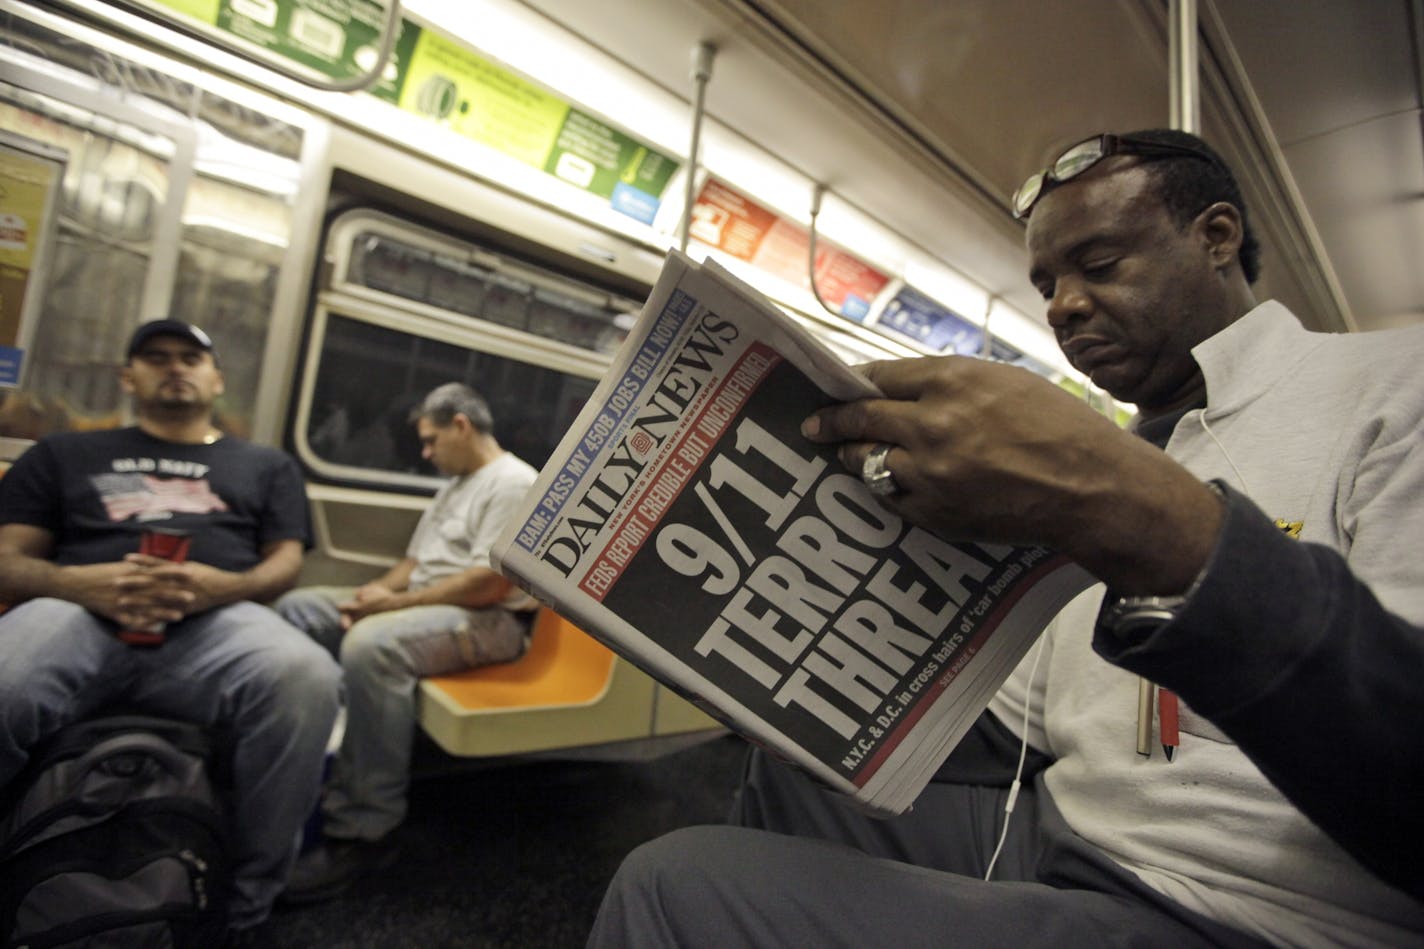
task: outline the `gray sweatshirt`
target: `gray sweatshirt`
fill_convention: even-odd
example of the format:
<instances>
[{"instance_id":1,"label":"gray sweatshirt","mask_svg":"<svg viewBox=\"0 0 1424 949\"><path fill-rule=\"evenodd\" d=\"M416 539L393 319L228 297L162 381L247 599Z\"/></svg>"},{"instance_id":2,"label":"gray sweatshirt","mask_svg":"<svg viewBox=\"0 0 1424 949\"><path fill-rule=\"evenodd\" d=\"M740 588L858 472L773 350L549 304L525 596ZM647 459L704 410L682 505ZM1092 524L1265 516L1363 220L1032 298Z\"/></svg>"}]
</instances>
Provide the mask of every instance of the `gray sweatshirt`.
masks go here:
<instances>
[{"instance_id":1,"label":"gray sweatshirt","mask_svg":"<svg viewBox=\"0 0 1424 949\"><path fill-rule=\"evenodd\" d=\"M1166 451L1203 479L1216 479L1228 490L1227 522L1197 594L1178 618L1139 644L1121 643L1095 625L1102 587L1081 595L1050 627L1043 666L1032 688L1031 744L1057 758L1044 775L1047 789L1074 830L1157 890L1196 911L1279 945L1402 946L1424 943L1424 643L1424 439L1424 328L1350 335L1308 334L1284 307L1267 302L1193 351L1207 379L1208 407L1190 411L1177 424ZM1181 695L1181 743L1174 761L1135 753L1139 672ZM1028 668L1025 663L990 706L997 718L1016 730L1021 726Z\"/></svg>"}]
</instances>

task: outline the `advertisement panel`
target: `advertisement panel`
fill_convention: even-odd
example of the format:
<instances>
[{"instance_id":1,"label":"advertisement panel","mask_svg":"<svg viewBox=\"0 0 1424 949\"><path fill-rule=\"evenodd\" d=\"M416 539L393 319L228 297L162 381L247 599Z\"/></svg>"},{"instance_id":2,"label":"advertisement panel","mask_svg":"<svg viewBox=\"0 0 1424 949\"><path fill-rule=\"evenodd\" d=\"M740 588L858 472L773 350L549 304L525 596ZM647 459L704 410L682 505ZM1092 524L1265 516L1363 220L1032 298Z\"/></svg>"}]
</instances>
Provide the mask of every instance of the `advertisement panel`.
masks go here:
<instances>
[{"instance_id":1,"label":"advertisement panel","mask_svg":"<svg viewBox=\"0 0 1424 949\"><path fill-rule=\"evenodd\" d=\"M53 228L56 200L64 169L64 157L61 151L0 131L0 387L18 387L23 369L24 349L30 339L40 300L36 291L41 287L49 235Z\"/></svg>"},{"instance_id":2,"label":"advertisement panel","mask_svg":"<svg viewBox=\"0 0 1424 949\"><path fill-rule=\"evenodd\" d=\"M680 163L592 115L571 106L567 101L436 31L405 21L395 49L394 79L376 86L371 93L409 111L609 201L613 208L644 223L652 223L665 190Z\"/></svg>"},{"instance_id":3,"label":"advertisement panel","mask_svg":"<svg viewBox=\"0 0 1424 949\"><path fill-rule=\"evenodd\" d=\"M809 289L808 262L810 251L810 234L807 229L774 213L719 180L709 177L694 204L689 233L695 239L804 289ZM822 299L842 315L859 322L865 319L876 296L890 280L888 275L834 246L818 244L815 262L816 285Z\"/></svg>"},{"instance_id":4,"label":"advertisement panel","mask_svg":"<svg viewBox=\"0 0 1424 949\"><path fill-rule=\"evenodd\" d=\"M879 328L905 337L933 351L963 355L979 356L983 349L983 329L972 323L918 290L907 285L902 287L886 305L875 323Z\"/></svg>"},{"instance_id":5,"label":"advertisement panel","mask_svg":"<svg viewBox=\"0 0 1424 949\"><path fill-rule=\"evenodd\" d=\"M216 32L241 39L257 49L306 68L335 81L364 74L375 61L382 27L387 15L386 6L378 0L138 0L142 4L165 14L177 14L181 19L208 32Z\"/></svg>"},{"instance_id":6,"label":"advertisement panel","mask_svg":"<svg viewBox=\"0 0 1424 949\"><path fill-rule=\"evenodd\" d=\"M451 38L402 17L390 59L369 94L607 200L613 209L651 225L669 182L681 163ZM167 15L175 15L198 29L241 41L259 51L303 66L322 76L341 81L363 74L377 63L386 6L376 0L140 0Z\"/></svg>"}]
</instances>

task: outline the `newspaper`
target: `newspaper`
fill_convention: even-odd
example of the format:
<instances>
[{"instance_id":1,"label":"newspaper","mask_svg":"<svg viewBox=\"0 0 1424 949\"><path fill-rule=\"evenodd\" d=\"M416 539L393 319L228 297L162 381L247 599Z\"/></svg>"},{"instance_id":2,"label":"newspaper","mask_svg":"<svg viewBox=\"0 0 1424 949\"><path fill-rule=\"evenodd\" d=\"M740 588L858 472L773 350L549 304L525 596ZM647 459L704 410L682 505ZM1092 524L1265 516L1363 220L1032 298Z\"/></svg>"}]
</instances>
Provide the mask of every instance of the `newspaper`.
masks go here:
<instances>
[{"instance_id":1,"label":"newspaper","mask_svg":"<svg viewBox=\"0 0 1424 949\"><path fill-rule=\"evenodd\" d=\"M800 437L799 424L820 405L878 394L875 388L787 315L716 264L698 264L674 251L613 366L573 424L491 554L497 568L561 614L734 729L877 814L899 814L909 806L1056 612L1093 580L1075 564L1045 548L947 542L883 508L829 448Z\"/></svg>"}]
</instances>

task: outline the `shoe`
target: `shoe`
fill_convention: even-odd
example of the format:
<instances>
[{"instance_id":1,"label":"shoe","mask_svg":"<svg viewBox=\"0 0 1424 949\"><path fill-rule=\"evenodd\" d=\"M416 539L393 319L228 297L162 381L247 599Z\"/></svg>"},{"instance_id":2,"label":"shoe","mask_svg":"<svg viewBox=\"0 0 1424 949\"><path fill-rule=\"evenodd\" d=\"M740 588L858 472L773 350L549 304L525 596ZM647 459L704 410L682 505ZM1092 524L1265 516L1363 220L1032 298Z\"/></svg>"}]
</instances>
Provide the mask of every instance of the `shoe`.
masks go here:
<instances>
[{"instance_id":1,"label":"shoe","mask_svg":"<svg viewBox=\"0 0 1424 949\"><path fill-rule=\"evenodd\" d=\"M300 857L293 869L286 888L279 897L279 902L285 905L304 905L337 897L359 879L388 868L396 861L398 854L394 845L387 841L344 840L327 838L324 842Z\"/></svg>"}]
</instances>

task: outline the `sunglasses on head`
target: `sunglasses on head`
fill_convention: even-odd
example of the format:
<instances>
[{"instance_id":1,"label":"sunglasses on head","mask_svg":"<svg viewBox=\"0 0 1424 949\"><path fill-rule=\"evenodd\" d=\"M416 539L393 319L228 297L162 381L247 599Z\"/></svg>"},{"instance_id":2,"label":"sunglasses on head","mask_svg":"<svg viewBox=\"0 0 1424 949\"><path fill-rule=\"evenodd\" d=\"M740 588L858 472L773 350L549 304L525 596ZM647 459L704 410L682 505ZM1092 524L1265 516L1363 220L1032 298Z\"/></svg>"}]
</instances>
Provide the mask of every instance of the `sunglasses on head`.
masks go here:
<instances>
[{"instance_id":1,"label":"sunglasses on head","mask_svg":"<svg viewBox=\"0 0 1424 949\"><path fill-rule=\"evenodd\" d=\"M1037 201L1053 186L1070 180L1082 174L1107 157L1120 154L1159 158L1172 157L1193 157L1218 165L1218 160L1206 152L1192 146L1163 143L1105 133L1084 140L1066 149L1049 167L1030 176L1013 195L1012 206L1014 217L1018 219L1027 218Z\"/></svg>"}]
</instances>

